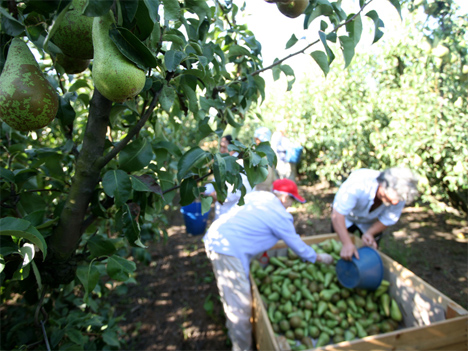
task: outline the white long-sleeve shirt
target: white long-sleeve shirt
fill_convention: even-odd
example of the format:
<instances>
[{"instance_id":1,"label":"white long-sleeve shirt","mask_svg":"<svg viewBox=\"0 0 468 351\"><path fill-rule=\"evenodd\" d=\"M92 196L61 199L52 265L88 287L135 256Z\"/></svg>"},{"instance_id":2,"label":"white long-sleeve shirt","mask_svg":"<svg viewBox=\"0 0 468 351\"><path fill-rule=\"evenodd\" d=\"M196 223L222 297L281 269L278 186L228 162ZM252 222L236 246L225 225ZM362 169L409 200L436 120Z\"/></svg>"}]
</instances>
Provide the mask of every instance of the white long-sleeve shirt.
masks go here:
<instances>
[{"instance_id":1,"label":"white long-sleeve shirt","mask_svg":"<svg viewBox=\"0 0 468 351\"><path fill-rule=\"evenodd\" d=\"M405 201L401 201L396 205L385 206L384 203L369 213L372 204L373 205L378 186L377 178L380 173L379 171L367 169L360 169L352 172L348 178L341 186L335 196L333 207L336 211L345 216L346 227L348 228L353 224L357 225L364 234L377 219L386 226L391 226L397 222L405 205Z\"/></svg>"},{"instance_id":2,"label":"white long-sleeve shirt","mask_svg":"<svg viewBox=\"0 0 468 351\"><path fill-rule=\"evenodd\" d=\"M288 213L282 203L273 193L264 191L255 191L244 196L245 204L234 209L214 222L210 227L204 238L206 250L214 251L218 253L233 256L240 259L248 278L250 261L255 256L268 250L276 244L278 240L282 240L299 256L304 260L314 263L317 256L316 252L309 246L303 242L295 230L292 214Z\"/></svg>"}]
</instances>

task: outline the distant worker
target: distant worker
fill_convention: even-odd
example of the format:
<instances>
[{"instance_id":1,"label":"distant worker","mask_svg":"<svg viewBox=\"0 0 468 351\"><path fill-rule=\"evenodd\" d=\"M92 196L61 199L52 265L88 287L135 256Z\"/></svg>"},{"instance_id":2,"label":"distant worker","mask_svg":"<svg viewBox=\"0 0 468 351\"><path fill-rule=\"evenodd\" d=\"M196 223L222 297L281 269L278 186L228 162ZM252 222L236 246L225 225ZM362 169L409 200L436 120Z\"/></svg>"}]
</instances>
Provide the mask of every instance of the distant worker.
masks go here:
<instances>
[{"instance_id":1,"label":"distant worker","mask_svg":"<svg viewBox=\"0 0 468 351\"><path fill-rule=\"evenodd\" d=\"M268 165L268 174L266 179L261 183L257 184L254 188L254 190L259 191L272 191L273 182L276 180L276 176L275 169ZM271 132L268 128L264 127L260 127L255 130L254 137L256 144L258 145L263 142L270 142L271 136Z\"/></svg>"},{"instance_id":2,"label":"distant worker","mask_svg":"<svg viewBox=\"0 0 468 351\"><path fill-rule=\"evenodd\" d=\"M287 151L293 145L287 135L287 121L282 121L277 125L276 130L273 134L271 138L271 146L277 155L277 159L276 174L279 179L288 179L296 181L296 164L288 162L287 157Z\"/></svg>"},{"instance_id":3,"label":"distant worker","mask_svg":"<svg viewBox=\"0 0 468 351\"><path fill-rule=\"evenodd\" d=\"M204 194L212 197L215 204L215 220L219 218L220 216L225 214L235 207L239 201L241 196L241 189L234 191L234 186L228 183L227 184L228 189L227 193L227 197L223 203L219 202L216 191L212 183L208 183L204 185L206 188ZM222 153L229 153L232 157L237 157L238 153L235 151L229 151L228 147L232 142L232 135L226 135L221 138L219 151ZM246 190L246 194L252 191L252 188L246 176L241 172L242 183ZM237 161L241 164L242 159Z\"/></svg>"},{"instance_id":4,"label":"distant worker","mask_svg":"<svg viewBox=\"0 0 468 351\"><path fill-rule=\"evenodd\" d=\"M330 265L333 261L332 256L325 253L318 254L308 245L304 243L296 232L291 214L286 210L294 201L305 202L304 198L299 195L297 187L293 180L283 179L273 182L273 192L261 191L254 191L245 196L245 204L236 208L213 223L204 237L205 247L208 258L212 261L214 271L221 299L226 316L228 333L233 345L232 350L251 350L252 340L252 326L250 322L252 307L251 288L249 278L250 263L253 258L274 246L278 240L283 240L301 259L314 263L319 261Z\"/></svg>"},{"instance_id":5,"label":"distant worker","mask_svg":"<svg viewBox=\"0 0 468 351\"><path fill-rule=\"evenodd\" d=\"M360 169L352 172L348 178L340 187L335 197L331 216L332 228L338 235L343 245L340 255L344 260L351 260L353 255L359 260L357 249L351 240L350 233L358 231L365 246L377 248L382 235L383 230L397 222L406 203L413 201L418 194L417 185L419 180L410 170L403 168L390 168L382 172L368 169Z\"/></svg>"}]
</instances>

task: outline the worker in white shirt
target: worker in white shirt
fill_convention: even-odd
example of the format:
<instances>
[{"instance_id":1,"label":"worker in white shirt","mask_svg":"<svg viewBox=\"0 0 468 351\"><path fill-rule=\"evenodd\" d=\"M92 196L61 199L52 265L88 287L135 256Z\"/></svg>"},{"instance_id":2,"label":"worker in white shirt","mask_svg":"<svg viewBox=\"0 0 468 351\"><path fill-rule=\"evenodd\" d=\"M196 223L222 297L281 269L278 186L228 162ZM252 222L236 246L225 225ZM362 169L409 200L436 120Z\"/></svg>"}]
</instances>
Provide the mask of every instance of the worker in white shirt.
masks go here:
<instances>
[{"instance_id":1,"label":"worker in white shirt","mask_svg":"<svg viewBox=\"0 0 468 351\"><path fill-rule=\"evenodd\" d=\"M217 283L227 320L226 324L233 346L232 350L251 350L252 327L250 321L252 305L252 301L249 278L249 266L252 258L268 250L276 244L278 240L282 240L302 259L313 263L317 262L332 263L333 259L329 254L318 254L308 245L304 243L296 232L293 222L293 216L285 210L295 201L306 202L299 194L296 184L287 178L273 182L273 192L261 191L254 191L245 196L245 204L236 208L213 223L204 237L206 252L212 263Z\"/></svg>"},{"instance_id":2,"label":"worker in white shirt","mask_svg":"<svg viewBox=\"0 0 468 351\"><path fill-rule=\"evenodd\" d=\"M222 203L218 201L217 194L215 189L212 183L208 183L204 185L206 189L204 192L205 195L212 197L215 203L215 220L221 216L229 212L233 208L237 205L241 196L241 190L238 189L234 192L234 185L227 183L227 187L228 189L226 198L224 202ZM221 138L220 145L219 153L229 153L232 157L237 157L238 153L235 151L229 151L228 145L232 143L232 139L231 135L226 135ZM241 172L242 183L246 190L246 194L252 191L252 187L251 187L246 175ZM241 165L241 160L237 160Z\"/></svg>"},{"instance_id":3,"label":"worker in white shirt","mask_svg":"<svg viewBox=\"0 0 468 351\"><path fill-rule=\"evenodd\" d=\"M351 260L354 255L359 260L357 249L351 240L350 233L358 231L365 246L377 248L384 229L397 223L405 204L411 202L418 194L417 187L418 179L409 169L401 168L390 168L382 172L368 169L360 169L352 172L348 178L340 187L335 197L331 216L332 228L338 235L343 245L340 255L344 260Z\"/></svg>"}]
</instances>

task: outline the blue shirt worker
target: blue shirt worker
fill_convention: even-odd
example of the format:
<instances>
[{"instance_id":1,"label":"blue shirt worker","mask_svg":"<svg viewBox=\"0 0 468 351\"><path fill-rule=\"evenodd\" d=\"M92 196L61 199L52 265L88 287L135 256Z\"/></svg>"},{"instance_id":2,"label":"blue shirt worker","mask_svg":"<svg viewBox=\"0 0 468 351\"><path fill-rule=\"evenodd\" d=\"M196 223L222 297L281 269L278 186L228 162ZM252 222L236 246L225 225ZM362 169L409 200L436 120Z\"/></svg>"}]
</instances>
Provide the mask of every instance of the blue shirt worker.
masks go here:
<instances>
[{"instance_id":1,"label":"blue shirt worker","mask_svg":"<svg viewBox=\"0 0 468 351\"><path fill-rule=\"evenodd\" d=\"M273 192L263 191L255 191L245 195L245 205L237 207L219 219L213 222L204 238L206 253L212 263L221 299L226 316L228 333L233 345L232 350L250 350L252 345L252 327L250 322L252 305L251 289L249 279L249 268L252 258L268 250L276 244L278 240L282 240L302 259L313 263L317 262L332 263L333 259L329 254L318 254L308 245L304 243L296 232L293 222L293 216L285 210L295 201L305 202L304 198L299 195L296 184L287 178L273 182Z\"/></svg>"},{"instance_id":2,"label":"blue shirt worker","mask_svg":"<svg viewBox=\"0 0 468 351\"><path fill-rule=\"evenodd\" d=\"M357 249L351 240L349 232L358 231L365 246L372 247L376 249L384 229L398 222L405 204L411 202L418 194L417 187L418 179L409 169L401 168L390 168L382 172L369 169L360 169L352 172L348 178L340 187L335 197L331 217L333 230L337 233L343 245L340 255L344 260L351 260L353 255L359 260Z\"/></svg>"}]
</instances>

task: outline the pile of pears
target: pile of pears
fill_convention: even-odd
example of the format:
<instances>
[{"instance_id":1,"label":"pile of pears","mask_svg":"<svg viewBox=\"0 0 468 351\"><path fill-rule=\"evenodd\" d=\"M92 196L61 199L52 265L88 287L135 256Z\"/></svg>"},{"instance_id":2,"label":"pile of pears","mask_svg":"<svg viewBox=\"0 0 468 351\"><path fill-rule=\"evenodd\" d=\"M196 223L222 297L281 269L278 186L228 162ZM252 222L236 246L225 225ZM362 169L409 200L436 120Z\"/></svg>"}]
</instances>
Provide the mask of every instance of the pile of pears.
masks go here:
<instances>
[{"instance_id":1,"label":"pile of pears","mask_svg":"<svg viewBox=\"0 0 468 351\"><path fill-rule=\"evenodd\" d=\"M76 74L82 72L88 68L92 59L92 76L95 87L103 96L114 102L122 103L133 98L140 93L144 86L146 78L146 73L123 55L109 37L109 31L115 22L112 11L101 17L89 17L82 14L87 0L73 0L72 5L53 33L51 40L62 52L56 56L58 64L62 66L65 72L69 74ZM60 103L57 92L44 75L28 46L21 38L14 38L10 44L4 68L1 74L0 87L0 118L11 127L20 131L30 131L42 128L48 125L56 116Z\"/></svg>"}]
</instances>

